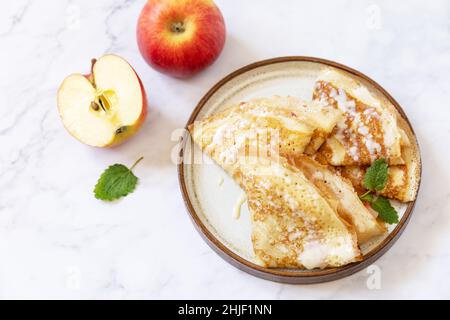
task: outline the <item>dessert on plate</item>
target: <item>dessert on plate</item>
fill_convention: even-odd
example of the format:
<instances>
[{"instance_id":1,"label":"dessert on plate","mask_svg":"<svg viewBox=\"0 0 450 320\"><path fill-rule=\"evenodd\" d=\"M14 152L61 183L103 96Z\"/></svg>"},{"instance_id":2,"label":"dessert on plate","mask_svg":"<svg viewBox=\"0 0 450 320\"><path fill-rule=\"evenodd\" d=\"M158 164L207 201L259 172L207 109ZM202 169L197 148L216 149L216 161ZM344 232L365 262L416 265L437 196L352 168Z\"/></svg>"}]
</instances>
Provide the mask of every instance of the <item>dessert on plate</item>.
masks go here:
<instances>
[{"instance_id":1,"label":"dessert on plate","mask_svg":"<svg viewBox=\"0 0 450 320\"><path fill-rule=\"evenodd\" d=\"M325 68L318 77L314 87L311 102L292 97L279 97L254 99L233 105L192 124L188 128L194 141L206 155L210 157L230 175L246 193L252 229L251 234L255 263L268 268L289 268L306 269L339 267L362 259L361 246L387 233L387 223L394 223L378 213L369 202L379 197L385 207L390 205L388 198L406 202L414 200L417 192L420 163L415 139L406 122L394 107L383 99L370 92L362 83L343 73L331 68ZM379 183L374 189L367 189L366 176L373 175L373 167L385 169L385 176L375 177Z\"/></svg>"}]
</instances>

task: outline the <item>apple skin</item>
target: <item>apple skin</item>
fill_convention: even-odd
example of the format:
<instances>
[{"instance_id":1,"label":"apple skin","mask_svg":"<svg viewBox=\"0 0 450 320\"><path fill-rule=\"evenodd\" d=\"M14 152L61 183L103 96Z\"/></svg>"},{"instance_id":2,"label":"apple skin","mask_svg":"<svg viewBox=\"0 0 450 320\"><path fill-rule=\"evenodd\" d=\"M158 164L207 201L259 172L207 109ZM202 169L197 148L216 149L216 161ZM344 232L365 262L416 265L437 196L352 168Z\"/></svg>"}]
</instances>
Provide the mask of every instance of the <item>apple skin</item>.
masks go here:
<instances>
[{"instance_id":1,"label":"apple skin","mask_svg":"<svg viewBox=\"0 0 450 320\"><path fill-rule=\"evenodd\" d=\"M224 19L219 9L212 0L149 0L141 12L137 26L137 40L140 51L143 57L150 66L163 73L179 78L190 77L213 63L219 56L224 46L226 35ZM177 23L183 24L184 31L176 32L173 26Z\"/></svg>"}]
</instances>

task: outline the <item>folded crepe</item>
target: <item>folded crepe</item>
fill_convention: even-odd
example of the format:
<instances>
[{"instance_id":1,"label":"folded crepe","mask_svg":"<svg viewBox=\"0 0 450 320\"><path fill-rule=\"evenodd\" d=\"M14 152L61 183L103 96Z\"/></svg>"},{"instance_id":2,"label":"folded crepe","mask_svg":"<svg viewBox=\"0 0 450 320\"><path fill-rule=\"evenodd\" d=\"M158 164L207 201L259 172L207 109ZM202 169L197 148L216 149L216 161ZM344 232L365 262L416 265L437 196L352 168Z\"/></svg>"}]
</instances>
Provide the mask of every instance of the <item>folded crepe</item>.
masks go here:
<instances>
[{"instance_id":1,"label":"folded crepe","mask_svg":"<svg viewBox=\"0 0 450 320\"><path fill-rule=\"evenodd\" d=\"M337 211L339 215L355 228L359 244L363 243L386 232L386 228L382 222L378 221L376 217L371 211L367 209L359 198L352 185L349 181L330 169L326 166L319 163L306 155L302 155L294 159L293 163L297 168L301 170L308 180L314 184L321 192L324 197Z\"/></svg>"},{"instance_id":2,"label":"folded crepe","mask_svg":"<svg viewBox=\"0 0 450 320\"><path fill-rule=\"evenodd\" d=\"M333 130L339 120L343 118L343 113L339 110L325 107L314 102L309 102L293 97L284 97L276 96L270 99L264 98L254 99L248 104L254 108L256 106L266 108L271 113L274 109L277 113L281 110L287 110L284 114L291 118L294 117L296 121L299 121L314 128L314 131L310 140L304 151L310 153L315 153L320 147ZM291 156L296 155L293 153L284 154L284 155Z\"/></svg>"},{"instance_id":3,"label":"folded crepe","mask_svg":"<svg viewBox=\"0 0 450 320\"><path fill-rule=\"evenodd\" d=\"M307 179L299 169L288 163L287 158L301 155L315 137L325 137L332 129L341 115L332 108L323 108L314 104L310 105L293 98L276 98L274 99L259 99L237 105L188 127L193 139L201 149L223 168L246 191L252 224L252 240L257 264L267 267L288 268L320 268L341 266L359 260L361 255L357 245L357 239L355 229L343 219L322 195L320 191ZM266 129L277 131L280 138L276 140L272 132L265 134Z\"/></svg>"},{"instance_id":4,"label":"folded crepe","mask_svg":"<svg viewBox=\"0 0 450 320\"><path fill-rule=\"evenodd\" d=\"M369 165L378 158L385 158L390 165L405 164L401 152L401 147L404 143L403 139L405 135L399 127L395 110L382 100L374 97L365 86L351 77L341 72L331 68L326 68L319 76L316 82L313 93L313 100L325 106L330 105L337 109L341 110L344 114L331 135L327 139L320 149L320 153L324 156L328 163L334 166L354 166Z\"/></svg>"},{"instance_id":5,"label":"folded crepe","mask_svg":"<svg viewBox=\"0 0 450 320\"><path fill-rule=\"evenodd\" d=\"M354 228L337 214L336 210L327 201L322 194L303 174L299 169L287 163L284 158L279 161L267 165L256 162L246 162L239 167L234 176L236 180L246 192L251 215L252 229L252 240L256 261L260 266L275 268L302 268L311 269L315 268L338 267L361 259L361 254L357 244L357 238Z\"/></svg>"},{"instance_id":6,"label":"folded crepe","mask_svg":"<svg viewBox=\"0 0 450 320\"><path fill-rule=\"evenodd\" d=\"M414 148L410 147L402 148L402 155L405 160L405 165L388 166L388 177L386 185L379 193L383 196L403 202L413 201L416 197L420 176L420 164ZM347 167L336 167L337 171L352 184L358 194L362 194L367 191L363 185L363 181L367 168L368 167L360 167L351 166Z\"/></svg>"},{"instance_id":7,"label":"folded crepe","mask_svg":"<svg viewBox=\"0 0 450 320\"><path fill-rule=\"evenodd\" d=\"M420 177L420 160L418 144L409 124L407 122L392 105L386 102L384 105L389 112L396 117L396 123L400 137L400 150L402 164L390 164L388 170L388 179L385 188L379 192L383 196L403 202L413 201L415 199L419 185ZM363 187L364 176L370 164L358 165L347 165L345 161L343 166L329 167L331 170L336 171L352 184L358 194L364 194L367 190ZM333 137L334 131L330 138L324 145L321 150L313 155L313 158L322 164L329 164L334 155L330 152L329 145L333 145Z\"/></svg>"},{"instance_id":8,"label":"folded crepe","mask_svg":"<svg viewBox=\"0 0 450 320\"><path fill-rule=\"evenodd\" d=\"M256 99L237 104L193 124L189 128L194 140L202 146L207 146L204 151L228 171L232 170L241 151L247 156L263 158L294 157L303 153L306 148L313 151L317 150L324 138L329 135L342 115L340 111L333 108L322 107L315 103L308 102L292 97L276 97L269 99Z\"/></svg>"}]
</instances>

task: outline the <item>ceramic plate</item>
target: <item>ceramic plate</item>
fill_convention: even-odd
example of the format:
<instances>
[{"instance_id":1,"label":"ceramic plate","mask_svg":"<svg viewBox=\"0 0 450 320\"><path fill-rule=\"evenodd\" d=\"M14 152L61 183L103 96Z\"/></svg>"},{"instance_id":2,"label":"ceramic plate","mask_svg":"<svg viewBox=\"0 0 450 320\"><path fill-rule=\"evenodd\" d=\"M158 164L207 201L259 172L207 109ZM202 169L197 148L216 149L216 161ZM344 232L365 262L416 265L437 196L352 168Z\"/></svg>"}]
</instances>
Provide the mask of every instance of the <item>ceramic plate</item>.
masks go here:
<instances>
[{"instance_id":1,"label":"ceramic plate","mask_svg":"<svg viewBox=\"0 0 450 320\"><path fill-rule=\"evenodd\" d=\"M249 212L246 203L242 206L240 218L236 220L235 213L236 205L243 192L237 184L217 165L201 153L198 147L194 145L187 134L183 138L178 169L179 181L186 206L195 226L210 247L226 260L238 268L261 278L287 283L315 283L338 279L349 275L368 266L388 250L404 229L410 217L414 206L414 202L407 204L393 203L400 214L400 222L390 227L388 233L361 248L365 258L361 261L337 268L311 270L307 271L287 269L271 269L262 267L253 263L253 252L251 240L251 229ZM202 99L193 112L186 126L216 112L233 103L247 100L258 97L284 96L288 95L310 100L315 81L320 71L327 66L337 68L366 85L374 95L391 103L407 121L406 116L400 106L384 89L371 79L357 71L337 63L317 58L303 57L283 57L258 62L244 67L227 76L213 87Z\"/></svg>"}]
</instances>

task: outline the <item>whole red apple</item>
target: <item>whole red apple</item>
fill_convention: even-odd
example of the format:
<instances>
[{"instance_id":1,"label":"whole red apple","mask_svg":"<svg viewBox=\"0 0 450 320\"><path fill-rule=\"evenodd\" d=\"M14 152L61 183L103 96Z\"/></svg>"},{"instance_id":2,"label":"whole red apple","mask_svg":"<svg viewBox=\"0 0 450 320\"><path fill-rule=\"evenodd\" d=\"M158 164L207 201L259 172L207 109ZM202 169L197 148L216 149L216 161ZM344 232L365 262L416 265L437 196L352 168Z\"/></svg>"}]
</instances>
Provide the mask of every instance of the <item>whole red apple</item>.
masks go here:
<instances>
[{"instance_id":1,"label":"whole red apple","mask_svg":"<svg viewBox=\"0 0 450 320\"><path fill-rule=\"evenodd\" d=\"M137 40L140 51L147 63L158 71L180 78L188 77L204 69L216 60L223 48L225 40L225 26L223 17L219 9L212 0L149 0L140 14L137 27Z\"/></svg>"}]
</instances>

